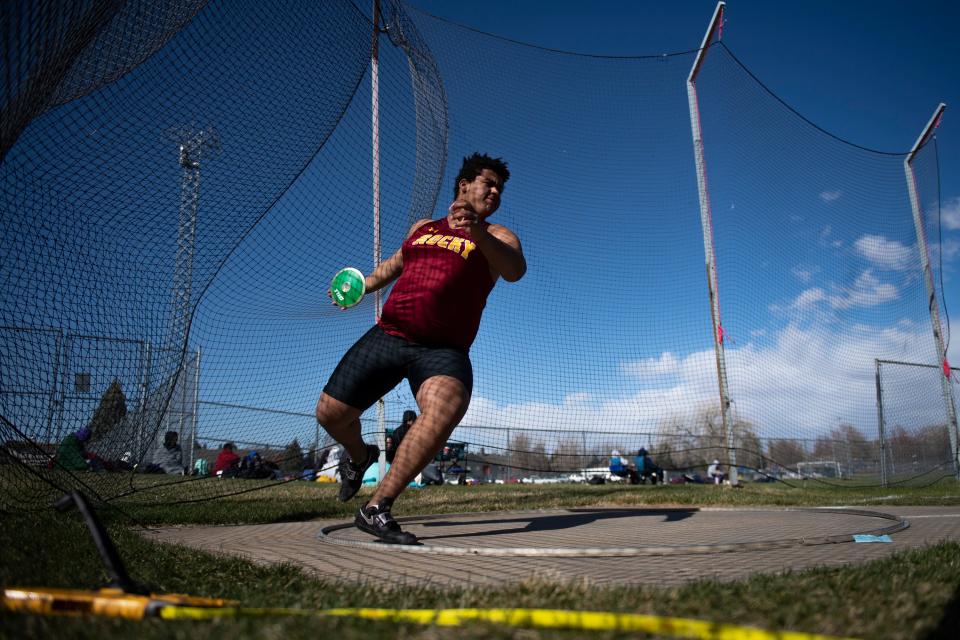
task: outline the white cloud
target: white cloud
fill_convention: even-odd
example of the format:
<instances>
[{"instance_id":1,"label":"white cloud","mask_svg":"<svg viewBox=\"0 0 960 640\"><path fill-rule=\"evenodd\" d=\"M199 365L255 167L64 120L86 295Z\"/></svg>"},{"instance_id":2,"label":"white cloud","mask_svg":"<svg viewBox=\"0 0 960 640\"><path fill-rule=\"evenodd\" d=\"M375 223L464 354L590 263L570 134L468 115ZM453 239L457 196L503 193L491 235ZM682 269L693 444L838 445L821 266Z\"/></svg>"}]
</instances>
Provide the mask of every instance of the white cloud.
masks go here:
<instances>
[{"instance_id":1,"label":"white cloud","mask_svg":"<svg viewBox=\"0 0 960 640\"><path fill-rule=\"evenodd\" d=\"M827 299L825 291L819 287L815 287L804 291L795 299L791 306L798 309L804 309L810 307L816 303Z\"/></svg>"},{"instance_id":2,"label":"white cloud","mask_svg":"<svg viewBox=\"0 0 960 640\"><path fill-rule=\"evenodd\" d=\"M907 246L896 240L891 240L879 235L864 235L857 239L854 245L857 252L873 264L880 268L894 270L901 270L914 267L919 263L913 246Z\"/></svg>"},{"instance_id":3,"label":"white cloud","mask_svg":"<svg viewBox=\"0 0 960 640\"><path fill-rule=\"evenodd\" d=\"M939 250L942 254L942 259L945 261L950 262L960 254L960 241L953 239L947 239L942 244L934 246L934 254L930 259L939 258L935 253Z\"/></svg>"},{"instance_id":4,"label":"white cloud","mask_svg":"<svg viewBox=\"0 0 960 640\"><path fill-rule=\"evenodd\" d=\"M960 230L960 197L956 197L947 201L941 210L941 217L943 228L949 230Z\"/></svg>"},{"instance_id":5,"label":"white cloud","mask_svg":"<svg viewBox=\"0 0 960 640\"><path fill-rule=\"evenodd\" d=\"M836 190L830 191L824 191L819 194L820 198L826 202L830 202L834 201L838 199L842 196L842 191Z\"/></svg>"},{"instance_id":6,"label":"white cloud","mask_svg":"<svg viewBox=\"0 0 960 640\"><path fill-rule=\"evenodd\" d=\"M667 376L676 372L681 362L670 352L664 352L659 357L643 359L638 361L622 362L620 366L622 372L628 375L641 379L647 379Z\"/></svg>"},{"instance_id":7,"label":"white cloud","mask_svg":"<svg viewBox=\"0 0 960 640\"><path fill-rule=\"evenodd\" d=\"M814 270L804 268L799 266L796 266L791 269L791 273L800 281L805 283L810 282L814 274Z\"/></svg>"},{"instance_id":8,"label":"white cloud","mask_svg":"<svg viewBox=\"0 0 960 640\"><path fill-rule=\"evenodd\" d=\"M826 246L831 246L837 248L843 246L843 241L837 238L832 238L832 226L827 225L820 231L819 238L820 243Z\"/></svg>"},{"instance_id":9,"label":"white cloud","mask_svg":"<svg viewBox=\"0 0 960 640\"><path fill-rule=\"evenodd\" d=\"M793 324L779 331L772 340L740 346L728 345L725 351L730 396L737 416L756 425L761 437L811 438L827 433L841 422L851 423L871 439L876 433L875 359L935 363L933 336L926 323L900 323L887 329L853 325L838 333L825 332L821 326L806 329ZM663 385L653 388L639 381L635 392L602 396L571 394L558 404L535 402L500 405L479 395L475 397L462 424L499 426L497 430L477 435L488 447L506 446L509 429L544 429L544 439L583 438L593 447L609 442L647 444L653 442L659 430L675 421L693 419L700 408L719 405L715 353L710 349L682 356L665 353L641 362L652 366L639 367L648 374L657 369L657 363L676 362L676 367L664 372ZM891 411L891 419L914 425L938 424L945 414L939 382L935 375L928 377L894 372L913 384L889 384L887 408ZM951 355L960 362L956 340ZM635 434L632 438L617 436L615 432Z\"/></svg>"},{"instance_id":10,"label":"white cloud","mask_svg":"<svg viewBox=\"0 0 960 640\"><path fill-rule=\"evenodd\" d=\"M894 284L881 282L869 269L860 274L852 286L846 289L840 294L829 296L829 302L834 309L848 309L854 307L869 307L878 305L899 298L899 291Z\"/></svg>"},{"instance_id":11,"label":"white cloud","mask_svg":"<svg viewBox=\"0 0 960 640\"><path fill-rule=\"evenodd\" d=\"M871 270L864 270L852 285L846 288L838 289L837 293L829 294L821 287L812 287L801 292L790 304L790 308L802 310L815 308L818 302L827 302L832 309L849 309L857 307L873 307L898 298L900 294L896 285L880 281Z\"/></svg>"}]
</instances>

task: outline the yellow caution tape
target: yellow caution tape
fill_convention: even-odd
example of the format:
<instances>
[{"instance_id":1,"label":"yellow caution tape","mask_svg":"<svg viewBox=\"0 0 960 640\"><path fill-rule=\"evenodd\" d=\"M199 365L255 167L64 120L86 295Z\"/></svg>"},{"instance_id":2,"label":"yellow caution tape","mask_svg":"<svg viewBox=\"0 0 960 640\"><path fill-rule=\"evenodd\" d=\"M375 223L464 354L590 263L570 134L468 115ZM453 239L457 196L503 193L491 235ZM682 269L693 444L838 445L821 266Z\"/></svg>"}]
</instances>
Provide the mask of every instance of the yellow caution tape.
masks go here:
<instances>
[{"instance_id":1,"label":"yellow caution tape","mask_svg":"<svg viewBox=\"0 0 960 640\"><path fill-rule=\"evenodd\" d=\"M404 609L340 608L311 611L299 609L268 609L228 608L224 610L183 607L167 607L159 612L160 617L167 619L202 619L214 617L253 615L308 615L363 618L398 623L404 622L440 626L458 626L471 622L484 622L516 627L584 630L589 631L616 631L643 632L679 638L692 638L700 640L850 640L825 635L788 631L769 631L757 628L692 619L625 613L536 609Z\"/></svg>"},{"instance_id":2,"label":"yellow caution tape","mask_svg":"<svg viewBox=\"0 0 960 640\"><path fill-rule=\"evenodd\" d=\"M702 640L853 640L824 635L790 631L771 631L750 627L692 619L626 613L540 609L412 609L338 608L318 610L283 608L238 607L236 601L171 594L143 596L125 593L115 589L92 591L53 589L33 590L5 589L3 604L6 610L45 615L95 615L139 620L154 616L167 620L206 620L218 618L298 616L351 617L392 622L444 626L458 626L473 622L483 622L516 627L608 631L642 632L664 636Z\"/></svg>"}]
</instances>

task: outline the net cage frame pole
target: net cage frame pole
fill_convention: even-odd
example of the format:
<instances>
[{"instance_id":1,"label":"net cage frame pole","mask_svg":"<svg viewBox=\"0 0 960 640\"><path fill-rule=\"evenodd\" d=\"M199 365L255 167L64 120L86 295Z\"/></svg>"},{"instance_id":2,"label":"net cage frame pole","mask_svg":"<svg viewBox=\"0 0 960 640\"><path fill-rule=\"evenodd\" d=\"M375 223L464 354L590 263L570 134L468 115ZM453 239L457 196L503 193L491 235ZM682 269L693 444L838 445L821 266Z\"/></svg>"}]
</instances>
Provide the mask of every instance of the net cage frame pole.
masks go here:
<instances>
[{"instance_id":1,"label":"net cage frame pole","mask_svg":"<svg viewBox=\"0 0 960 640\"><path fill-rule=\"evenodd\" d=\"M952 460L955 476L960 479L960 449L958 449L958 425L954 393L950 380L950 369L944 343L934 280L930 264L929 253L918 188L912 163L919 150L932 136L935 130L939 125L946 107L946 103L940 103L908 154L904 160L904 168L922 268L928 299L928 309L939 362L943 369L941 380L941 387L948 419L947 427L952 451Z\"/></svg>"},{"instance_id":2,"label":"net cage frame pole","mask_svg":"<svg viewBox=\"0 0 960 640\"><path fill-rule=\"evenodd\" d=\"M881 377L881 367L882 361L879 359L875 359L875 378L877 410L880 464L881 480L881 486L888 487L888 477L886 459L887 454L883 400Z\"/></svg>"},{"instance_id":3,"label":"net cage frame pole","mask_svg":"<svg viewBox=\"0 0 960 640\"><path fill-rule=\"evenodd\" d=\"M372 0L372 27L370 68L371 72L371 130L373 225L373 266L374 270L381 264L381 215L380 148L379 85L379 43L381 12L379 0ZM386 471L385 444L385 401L382 396L377 403L377 431L376 438L380 453L378 463L379 477L382 481ZM382 288L374 292L374 319L375 323L380 319L382 305Z\"/></svg>"},{"instance_id":4,"label":"net cage frame pole","mask_svg":"<svg viewBox=\"0 0 960 640\"><path fill-rule=\"evenodd\" d=\"M729 394L724 351L724 335L720 314L716 260L713 238L713 225L698 99L696 79L706 55L709 44L715 34L719 35L722 28L726 2L720 1L717 5L687 79L687 91L697 177L697 181L709 296L711 308L711 318L719 388L722 429L727 450L730 484L738 485L736 452L734 434L729 422L730 398Z\"/></svg>"},{"instance_id":5,"label":"net cage frame pole","mask_svg":"<svg viewBox=\"0 0 960 640\"><path fill-rule=\"evenodd\" d=\"M199 400L199 388L201 357L201 348L198 344L194 359L194 376L192 381L193 391L193 404L191 414L191 427L188 462L185 473L188 476L192 474L195 461L196 439L198 424Z\"/></svg>"}]
</instances>

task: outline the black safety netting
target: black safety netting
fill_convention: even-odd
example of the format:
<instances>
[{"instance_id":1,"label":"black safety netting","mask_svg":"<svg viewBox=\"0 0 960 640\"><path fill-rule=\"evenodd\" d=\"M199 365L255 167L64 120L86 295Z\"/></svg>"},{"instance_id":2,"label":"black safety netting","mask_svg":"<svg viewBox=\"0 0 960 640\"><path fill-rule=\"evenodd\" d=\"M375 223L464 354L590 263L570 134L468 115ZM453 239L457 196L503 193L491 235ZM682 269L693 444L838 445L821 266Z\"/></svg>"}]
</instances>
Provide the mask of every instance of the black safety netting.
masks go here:
<instances>
[{"instance_id":1,"label":"black safety netting","mask_svg":"<svg viewBox=\"0 0 960 640\"><path fill-rule=\"evenodd\" d=\"M0 321L0 437L5 508L38 506L63 489L83 486L103 499L200 500L294 479L335 478L336 443L317 425L314 404L342 355L372 324L389 288L342 312L326 296L333 274L349 265L367 274L396 252L415 220L446 216L462 159L477 150L507 160L511 175L492 219L520 237L529 269L523 279L494 286L472 347L473 389L470 407L449 440L455 455L438 454L439 471L478 481L575 480L606 473L612 449L631 457L642 447L668 474L693 476L715 457L756 478L828 477L856 484L901 481L955 473L956 425L931 322L924 253L943 326L941 199L934 137L912 161L927 248L919 244L902 154L868 150L824 132L781 102L720 42L707 48L691 101L686 80L699 51L653 56L606 57L545 50L454 25L394 1L383 3L375 77L371 72L372 15L352 3L146 2L33 3L4 8L2 210L3 315ZM379 443L417 403L403 382L360 416L365 439ZM241 459L269 462L236 479L209 475L225 443L233 443ZM690 110L701 118L710 218L702 212ZM715 254L720 349L715 344L706 246ZM168 432L176 432L184 475L163 473ZM87 428L86 461L72 469L67 445ZM466 246L437 233L430 246L462 254Z\"/></svg>"}]
</instances>

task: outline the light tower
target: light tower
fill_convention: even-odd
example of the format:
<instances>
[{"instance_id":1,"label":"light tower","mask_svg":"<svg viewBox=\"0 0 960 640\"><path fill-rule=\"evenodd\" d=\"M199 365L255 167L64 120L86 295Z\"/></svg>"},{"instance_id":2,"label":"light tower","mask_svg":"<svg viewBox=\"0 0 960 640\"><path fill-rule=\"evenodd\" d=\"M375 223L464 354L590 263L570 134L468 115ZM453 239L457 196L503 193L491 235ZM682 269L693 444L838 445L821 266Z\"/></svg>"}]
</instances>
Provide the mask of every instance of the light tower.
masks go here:
<instances>
[{"instance_id":1,"label":"light tower","mask_svg":"<svg viewBox=\"0 0 960 640\"><path fill-rule=\"evenodd\" d=\"M208 160L221 149L219 136L213 127L197 130L193 128L183 127L169 132L178 145L178 159L181 170L180 195L176 249L172 288L172 296L166 353L177 363L177 373L172 397L166 411L166 421L169 429L175 426L182 443L189 444L188 464L192 465L193 450L196 425L196 392L198 388L199 351L196 359L193 375L189 375L189 366L186 356L190 315L191 311L193 270L200 192L201 160ZM186 425L187 409L193 399L192 420Z\"/></svg>"},{"instance_id":2,"label":"light tower","mask_svg":"<svg viewBox=\"0 0 960 640\"><path fill-rule=\"evenodd\" d=\"M168 346L175 353L186 348L187 332L191 301L194 254L200 191L201 159L208 159L221 148L219 136L213 127L197 131L190 128L182 128L170 132L178 144L181 173L181 182L177 240L173 280L171 313L168 337Z\"/></svg>"}]
</instances>

